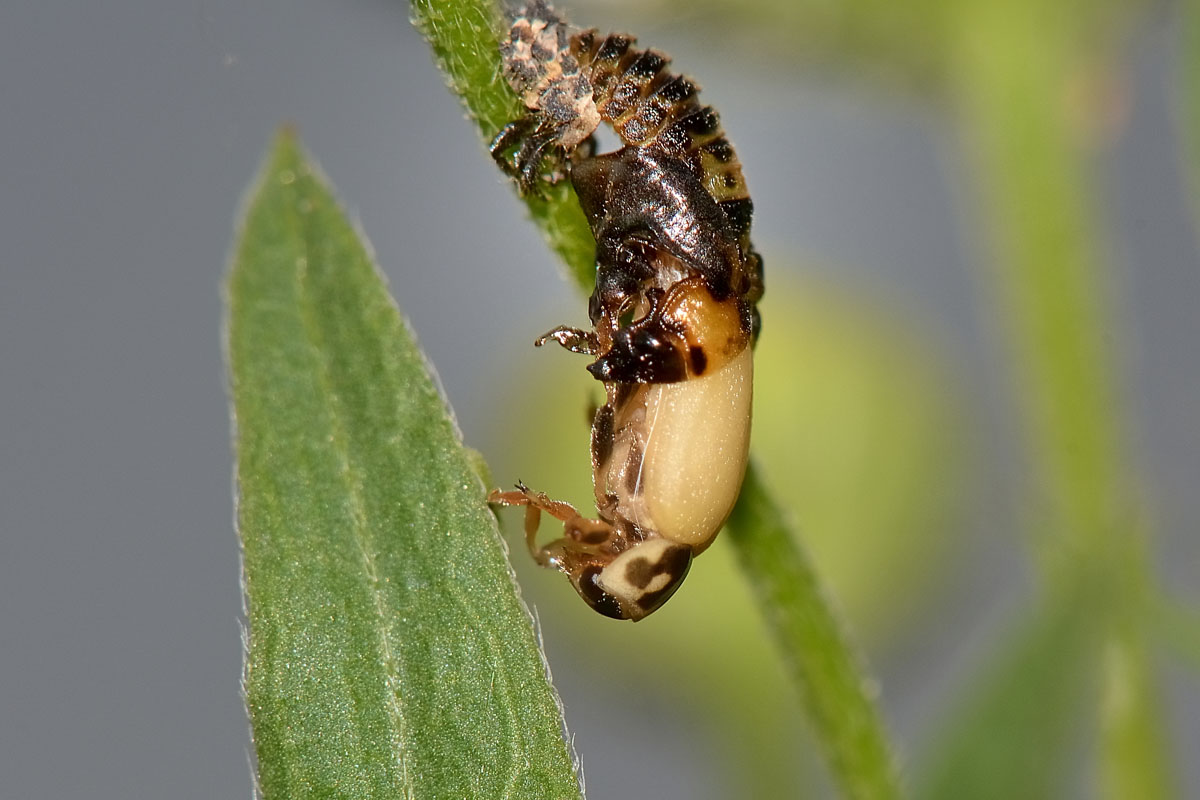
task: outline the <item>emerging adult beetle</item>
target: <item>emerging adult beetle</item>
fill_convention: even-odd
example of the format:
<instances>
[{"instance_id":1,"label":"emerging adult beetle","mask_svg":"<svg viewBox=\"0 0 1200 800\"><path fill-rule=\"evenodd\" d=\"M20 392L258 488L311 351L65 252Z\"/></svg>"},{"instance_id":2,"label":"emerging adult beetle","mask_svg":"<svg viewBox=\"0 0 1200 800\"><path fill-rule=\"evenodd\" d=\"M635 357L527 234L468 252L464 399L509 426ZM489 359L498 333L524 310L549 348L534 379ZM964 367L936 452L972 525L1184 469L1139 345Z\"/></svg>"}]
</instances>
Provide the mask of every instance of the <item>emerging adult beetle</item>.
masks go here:
<instances>
[{"instance_id":1,"label":"emerging adult beetle","mask_svg":"<svg viewBox=\"0 0 1200 800\"><path fill-rule=\"evenodd\" d=\"M737 159L712 109L699 104L694 83L665 70L670 60L655 51L635 49L632 37L573 29L541 0L519 10L502 49L507 80L522 96L529 112L503 129L492 142L492 155L526 192L534 189L548 161L552 178L569 175L596 240L596 285L589 302L590 330L560 326L536 340L538 347L552 340L570 351L595 357L587 369L605 385L606 403L595 412L590 441L597 519L584 518L575 508L519 484L515 491L491 491L488 502L526 507L526 542L537 563L563 571L586 602L603 615L637 621L659 608L680 586L694 558L711 544L737 499L746 468L752 401L752 348L760 327L756 304L763 292L762 262L749 240L752 207ZM592 135L602 120L612 126L624 146L612 153L595 155ZM563 537L538 548L536 535L542 511L564 523Z\"/></svg>"}]
</instances>

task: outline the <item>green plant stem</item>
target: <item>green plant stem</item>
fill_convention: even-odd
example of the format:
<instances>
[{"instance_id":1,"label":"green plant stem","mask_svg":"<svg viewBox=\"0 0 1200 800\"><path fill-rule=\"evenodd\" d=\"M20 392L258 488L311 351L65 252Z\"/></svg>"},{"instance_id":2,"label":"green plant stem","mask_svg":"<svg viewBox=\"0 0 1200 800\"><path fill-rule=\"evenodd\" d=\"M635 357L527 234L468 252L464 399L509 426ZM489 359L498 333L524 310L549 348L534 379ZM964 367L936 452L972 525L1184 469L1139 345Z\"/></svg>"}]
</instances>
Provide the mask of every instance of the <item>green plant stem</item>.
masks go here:
<instances>
[{"instance_id":1,"label":"green plant stem","mask_svg":"<svg viewBox=\"0 0 1200 800\"><path fill-rule=\"evenodd\" d=\"M1027 449L1032 465L1038 552L1048 588L1098 578L1106 587L1094 612L1106 620L1094 651L1108 675L1100 746L1106 785L1129 796L1159 796L1172 782L1162 749L1136 744L1161 738L1149 732L1159 726L1156 691L1143 638L1138 634L1145 542L1137 522L1137 482L1127 469L1115 385L1102 244L1091 207L1082 142L1087 134L1070 93L1097 63L1077 22L1087 4L982 0L964 4L955 41L955 73L970 148L982 175L983 218L993 221L995 297L1008 334L1025 413Z\"/></svg>"},{"instance_id":2,"label":"green plant stem","mask_svg":"<svg viewBox=\"0 0 1200 800\"><path fill-rule=\"evenodd\" d=\"M447 78L449 87L460 97L485 142L489 142L503 127L521 114L524 110L515 94L503 79L499 57L499 33L504 27L495 3L488 0L412 0L413 22L430 44L437 64ZM573 189L566 180L546 187L543 194L532 194L524 198L531 217L552 249L567 266L572 278L590 290L593 274L594 241Z\"/></svg>"},{"instance_id":3,"label":"green plant stem","mask_svg":"<svg viewBox=\"0 0 1200 800\"><path fill-rule=\"evenodd\" d=\"M901 796L898 774L881 717L872 699L877 690L863 676L862 666L825 594L807 554L801 548L779 505L772 499L752 463L747 472L740 499L726 527L743 568L789 670L800 691L805 708L824 747L834 775L846 798L893 798Z\"/></svg>"},{"instance_id":4,"label":"green plant stem","mask_svg":"<svg viewBox=\"0 0 1200 800\"><path fill-rule=\"evenodd\" d=\"M900 785L882 721L866 688L870 684L831 609L808 560L752 468L730 524L739 556L775 634L830 761L833 774L845 796L853 798L899 798ZM413 0L414 23L430 41L438 63L480 127L483 138L488 141L500 127L521 112L512 90L499 81L498 22L491 4L482 0ZM533 218L583 291L590 293L594 279L594 241L572 190L562 181L545 197L524 198Z\"/></svg>"}]
</instances>

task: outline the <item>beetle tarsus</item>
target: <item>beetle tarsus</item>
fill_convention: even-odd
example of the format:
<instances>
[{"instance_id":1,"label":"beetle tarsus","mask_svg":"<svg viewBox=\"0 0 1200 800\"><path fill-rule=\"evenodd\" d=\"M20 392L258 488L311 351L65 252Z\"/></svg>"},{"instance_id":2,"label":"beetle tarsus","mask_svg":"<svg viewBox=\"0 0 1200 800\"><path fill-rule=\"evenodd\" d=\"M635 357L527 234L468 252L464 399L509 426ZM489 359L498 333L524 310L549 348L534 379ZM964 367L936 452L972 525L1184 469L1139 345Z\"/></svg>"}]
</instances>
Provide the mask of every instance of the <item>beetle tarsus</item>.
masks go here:
<instances>
[{"instance_id":1,"label":"beetle tarsus","mask_svg":"<svg viewBox=\"0 0 1200 800\"><path fill-rule=\"evenodd\" d=\"M487 499L489 503L510 506L522 506L526 508L524 526L527 547L536 561L543 566L560 565L569 560L577 560L583 557L594 559L597 554L610 550L613 538L614 529L612 525L602 520L591 519L583 516L569 502L552 500L546 493L532 491L522 483L518 483L518 488L514 491L503 492L496 490L490 492ZM539 548L536 542L542 512L547 513L564 524L564 536Z\"/></svg>"},{"instance_id":2,"label":"beetle tarsus","mask_svg":"<svg viewBox=\"0 0 1200 800\"><path fill-rule=\"evenodd\" d=\"M598 340L595 332L567 326L559 326L537 338L533 344L539 348L552 340L571 352L592 356L597 354L599 347Z\"/></svg>"},{"instance_id":3,"label":"beetle tarsus","mask_svg":"<svg viewBox=\"0 0 1200 800\"><path fill-rule=\"evenodd\" d=\"M553 167L550 173L550 184L556 183L562 176L558 165L565 157L559 145L559 126L545 114L531 113L505 125L490 142L489 151L495 161L506 174L515 179L522 196L539 193L543 162L549 157ZM508 154L515 146L516 151L510 160Z\"/></svg>"}]
</instances>

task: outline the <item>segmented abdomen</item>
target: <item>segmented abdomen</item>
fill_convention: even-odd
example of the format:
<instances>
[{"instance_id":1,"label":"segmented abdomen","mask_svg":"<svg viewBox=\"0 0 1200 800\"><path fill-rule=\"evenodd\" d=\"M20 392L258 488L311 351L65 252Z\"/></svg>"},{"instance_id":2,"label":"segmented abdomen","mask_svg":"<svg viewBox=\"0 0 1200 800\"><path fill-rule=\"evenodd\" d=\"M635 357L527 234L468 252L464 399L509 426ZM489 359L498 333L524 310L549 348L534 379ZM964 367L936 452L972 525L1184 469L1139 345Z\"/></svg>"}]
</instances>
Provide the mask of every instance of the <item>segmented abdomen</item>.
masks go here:
<instances>
[{"instance_id":1,"label":"segmented abdomen","mask_svg":"<svg viewBox=\"0 0 1200 800\"><path fill-rule=\"evenodd\" d=\"M734 230L744 257L752 258L749 234L753 208L736 154L722 131L717 111L698 102L698 86L684 76L674 74L667 69L670 59L654 50L637 50L635 38L613 33L601 39L594 29L575 33L570 43L571 52L590 81L596 106L601 118L610 124L625 145L656 150L678 156L689 163L709 194L718 202Z\"/></svg>"}]
</instances>

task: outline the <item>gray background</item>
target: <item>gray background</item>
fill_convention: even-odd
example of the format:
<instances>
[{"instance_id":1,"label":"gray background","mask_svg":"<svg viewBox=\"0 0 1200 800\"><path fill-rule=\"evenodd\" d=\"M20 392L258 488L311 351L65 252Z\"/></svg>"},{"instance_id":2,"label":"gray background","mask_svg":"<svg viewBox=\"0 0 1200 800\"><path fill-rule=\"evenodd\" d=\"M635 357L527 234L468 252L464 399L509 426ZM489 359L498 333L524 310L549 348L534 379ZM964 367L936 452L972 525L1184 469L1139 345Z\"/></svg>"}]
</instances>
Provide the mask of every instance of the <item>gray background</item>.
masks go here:
<instances>
[{"instance_id":1,"label":"gray background","mask_svg":"<svg viewBox=\"0 0 1200 800\"><path fill-rule=\"evenodd\" d=\"M240 668L238 553L232 526L229 427L220 350L220 285L239 201L277 124L292 120L365 227L472 443L496 424L488 398L508 359L527 358L531 308L541 321L573 318L579 306L516 202L483 153L398 2L290 0L6 2L0 8L0 624L0 798L249 797L248 729L238 692ZM971 226L956 210L967 197L952 131L938 110L804 77L768 75L731 53L703 52L676 32L640 28L640 38L670 52L703 84L735 135L758 206L755 238L771 266L773 251L810 253L926 312L969 367L981 430L996 443L1009 431L1002 362L972 268ZM1200 261L1175 155L1169 20L1154 20L1134 41L1131 124L1096 166L1115 201L1105 212L1123 257L1117 341L1124 356L1137 454L1152 482L1161 540L1155 557L1179 588L1194 584L1200 559L1194 534L1200 521L1200 372L1196 368ZM617 732L622 710L568 674L557 676L594 798L637 796L646 744ZM921 653L892 653L880 663L889 717L906 738L928 721L930 700L970 664L947 633L932 632ZM981 543L961 568L978 579L975 598L947 623L983 642L1022 587L1020 542ZM721 781L678 725L645 733L674 777L661 797L721 797ZM1196 741L1197 697L1179 681L1171 697L1178 731Z\"/></svg>"}]
</instances>

